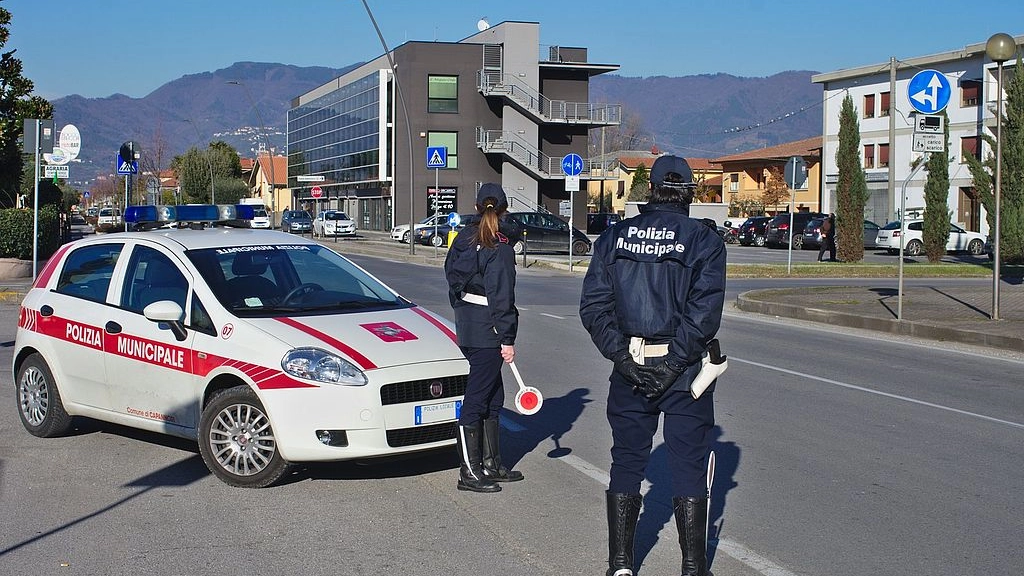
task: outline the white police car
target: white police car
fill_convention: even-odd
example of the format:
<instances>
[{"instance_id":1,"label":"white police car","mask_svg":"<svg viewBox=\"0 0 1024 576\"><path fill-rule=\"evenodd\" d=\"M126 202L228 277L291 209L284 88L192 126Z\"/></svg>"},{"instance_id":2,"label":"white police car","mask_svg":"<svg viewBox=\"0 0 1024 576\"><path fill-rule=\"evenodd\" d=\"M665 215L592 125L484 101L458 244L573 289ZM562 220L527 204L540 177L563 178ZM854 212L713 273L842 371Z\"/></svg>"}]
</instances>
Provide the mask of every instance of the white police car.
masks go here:
<instances>
[{"instance_id":1,"label":"white police car","mask_svg":"<svg viewBox=\"0 0 1024 576\"><path fill-rule=\"evenodd\" d=\"M158 227L169 221L236 221L252 209L242 206L132 207L124 216L134 227L160 229L99 236L64 245L44 266L21 306L13 363L19 415L26 429L35 436L54 437L69 431L72 416L82 416L197 440L205 463L218 478L235 487L265 487L282 478L291 462L344 460L425 450L453 444L468 368L449 322L398 295L379 280L323 245L281 232L218 226L166 230Z\"/></svg>"}]
</instances>

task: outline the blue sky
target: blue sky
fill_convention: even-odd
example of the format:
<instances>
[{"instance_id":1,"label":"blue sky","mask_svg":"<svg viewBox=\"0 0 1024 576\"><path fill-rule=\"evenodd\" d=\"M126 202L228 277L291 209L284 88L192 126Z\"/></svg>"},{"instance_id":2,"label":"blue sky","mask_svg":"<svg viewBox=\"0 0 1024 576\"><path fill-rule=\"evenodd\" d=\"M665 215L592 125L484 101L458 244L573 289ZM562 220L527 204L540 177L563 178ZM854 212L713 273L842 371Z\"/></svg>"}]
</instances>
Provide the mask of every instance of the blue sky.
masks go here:
<instances>
[{"instance_id":1,"label":"blue sky","mask_svg":"<svg viewBox=\"0 0 1024 576\"><path fill-rule=\"evenodd\" d=\"M494 24L507 20L540 22L541 45L587 46L590 62L619 64L621 76L679 76L722 72L740 76L766 76L786 70L829 71L954 50L985 40L996 32L1024 35L1024 2L995 0L977 2L877 0L873 2L822 0L651 0L642 2L563 0L366 0L387 43L392 48L408 40L457 41L474 33L481 16ZM180 76L225 68L240 60L338 68L380 55L383 50L361 0L0 0L0 5L12 13L11 36L2 51L15 50L38 95L51 99L72 94L98 98L120 93L139 98Z\"/></svg>"}]
</instances>

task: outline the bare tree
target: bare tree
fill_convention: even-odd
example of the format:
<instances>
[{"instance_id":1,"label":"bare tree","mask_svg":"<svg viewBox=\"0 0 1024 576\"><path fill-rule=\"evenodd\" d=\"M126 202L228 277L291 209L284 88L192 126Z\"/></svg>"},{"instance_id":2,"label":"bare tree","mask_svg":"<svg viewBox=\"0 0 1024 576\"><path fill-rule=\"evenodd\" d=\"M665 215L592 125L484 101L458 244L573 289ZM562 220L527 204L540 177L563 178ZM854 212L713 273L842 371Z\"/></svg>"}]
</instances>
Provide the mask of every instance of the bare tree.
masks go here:
<instances>
[{"instance_id":1,"label":"bare tree","mask_svg":"<svg viewBox=\"0 0 1024 576\"><path fill-rule=\"evenodd\" d=\"M769 167L764 190L761 196L762 204L766 207L778 206L783 200L789 196L789 189L786 183L782 168L775 166Z\"/></svg>"}]
</instances>

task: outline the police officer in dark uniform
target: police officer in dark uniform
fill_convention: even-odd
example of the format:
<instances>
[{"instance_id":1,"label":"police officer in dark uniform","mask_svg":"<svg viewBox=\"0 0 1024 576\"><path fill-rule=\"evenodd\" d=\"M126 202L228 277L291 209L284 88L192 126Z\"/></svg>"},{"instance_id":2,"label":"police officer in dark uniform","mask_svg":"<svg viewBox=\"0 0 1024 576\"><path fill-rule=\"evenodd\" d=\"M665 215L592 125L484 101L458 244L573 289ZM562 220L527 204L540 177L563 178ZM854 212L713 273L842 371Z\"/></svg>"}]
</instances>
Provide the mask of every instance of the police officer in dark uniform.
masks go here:
<instances>
[{"instance_id":1,"label":"police officer in dark uniform","mask_svg":"<svg viewBox=\"0 0 1024 576\"><path fill-rule=\"evenodd\" d=\"M651 198L638 215L615 224L599 237L582 287L580 317L600 352L615 364L610 379L607 412L613 438L610 482L606 497L609 529L609 576L633 575L633 540L641 506L640 487L650 455L660 416L664 414L664 434L672 480L673 506L682 553L683 576L707 575L706 549L707 513L707 464L714 421L713 384L702 393L689 387L701 370L702 361L719 328L724 303L726 258L725 241L713 230L688 214L694 191L692 172L685 160L671 155L657 158L650 171Z\"/></svg>"},{"instance_id":2,"label":"police officer in dark uniform","mask_svg":"<svg viewBox=\"0 0 1024 576\"><path fill-rule=\"evenodd\" d=\"M516 276L513 245L520 237L519 227L503 218L508 206L506 195L498 184L486 183L481 186L476 199L477 214L471 217L452 243L445 260L445 272L449 287L449 297L455 313L458 344L471 365L458 425L457 443L460 461L460 476L457 489L481 492L498 492L501 488L497 483L523 480L523 475L504 466L500 457L499 414L504 402L504 388L501 374L502 362L513 362L518 324L518 316L514 293Z\"/></svg>"}]
</instances>

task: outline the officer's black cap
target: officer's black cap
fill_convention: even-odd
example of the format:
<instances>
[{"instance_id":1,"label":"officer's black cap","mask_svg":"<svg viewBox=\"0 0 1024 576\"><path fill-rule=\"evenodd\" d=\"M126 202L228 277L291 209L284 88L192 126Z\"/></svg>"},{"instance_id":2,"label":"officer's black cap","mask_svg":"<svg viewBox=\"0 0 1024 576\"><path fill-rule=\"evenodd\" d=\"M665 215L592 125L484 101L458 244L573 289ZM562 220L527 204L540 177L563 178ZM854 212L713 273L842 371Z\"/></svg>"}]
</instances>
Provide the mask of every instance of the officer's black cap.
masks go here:
<instances>
[{"instance_id":1,"label":"officer's black cap","mask_svg":"<svg viewBox=\"0 0 1024 576\"><path fill-rule=\"evenodd\" d=\"M481 210L485 207L489 198L494 200L492 204L496 210L500 211L507 208L508 204L506 195L501 186L495 183L486 183L482 185L477 194L476 200L476 204Z\"/></svg>"},{"instance_id":2,"label":"officer's black cap","mask_svg":"<svg viewBox=\"0 0 1024 576\"><path fill-rule=\"evenodd\" d=\"M682 183L687 184L693 184L693 174L691 169L685 159L672 155L664 155L657 158L652 165L650 172L650 181L652 185L657 186L665 185L665 178L670 173L675 173L682 177Z\"/></svg>"}]
</instances>

